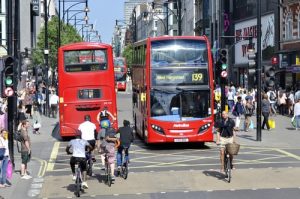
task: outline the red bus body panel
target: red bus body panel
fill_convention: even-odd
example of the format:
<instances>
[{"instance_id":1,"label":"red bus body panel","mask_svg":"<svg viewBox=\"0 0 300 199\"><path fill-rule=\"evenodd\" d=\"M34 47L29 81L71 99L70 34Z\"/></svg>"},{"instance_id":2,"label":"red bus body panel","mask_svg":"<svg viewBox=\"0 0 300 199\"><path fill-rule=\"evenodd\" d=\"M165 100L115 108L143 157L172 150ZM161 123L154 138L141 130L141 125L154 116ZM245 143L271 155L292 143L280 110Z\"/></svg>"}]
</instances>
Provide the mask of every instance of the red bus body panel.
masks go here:
<instances>
[{"instance_id":1,"label":"red bus body panel","mask_svg":"<svg viewBox=\"0 0 300 199\"><path fill-rule=\"evenodd\" d=\"M213 113L214 107L214 96L213 73L213 63L209 41L206 36L163 36L159 37L148 38L135 44L138 46L146 45L145 65L136 67L132 66L132 77L133 91L138 88L140 93L144 91L146 95L146 103L140 102L139 107L133 106L133 115L137 133L143 138L146 143L191 142L213 142L213 135L214 117ZM210 98L210 103L211 115L208 117L191 121L180 121L176 122L159 120L155 119L150 116L150 95L151 85L150 50L151 42L158 40L173 40L175 39L189 39L205 41L208 53L208 72L209 78ZM156 125L162 127L164 131L164 134L159 133L152 128L151 125ZM200 127L209 124L210 126L205 131L198 133ZM139 95L140 99L143 96Z\"/></svg>"},{"instance_id":2,"label":"red bus body panel","mask_svg":"<svg viewBox=\"0 0 300 199\"><path fill-rule=\"evenodd\" d=\"M84 120L84 116L88 114L91 116L91 121L97 126L97 130L99 130L99 125L96 119L98 113L105 107L117 118L117 111L113 64L112 47L106 44L82 42L63 46L59 48L58 59L58 71L59 93L59 110L60 118L59 116L60 135L63 137L74 136L78 127ZM75 72L66 72L64 69L64 52L72 50L95 50L97 49L103 49L107 50L107 55L108 69L103 71ZM102 95L100 99L78 99L78 89L100 89ZM112 126L117 129L117 121L115 121Z\"/></svg>"}]
</instances>

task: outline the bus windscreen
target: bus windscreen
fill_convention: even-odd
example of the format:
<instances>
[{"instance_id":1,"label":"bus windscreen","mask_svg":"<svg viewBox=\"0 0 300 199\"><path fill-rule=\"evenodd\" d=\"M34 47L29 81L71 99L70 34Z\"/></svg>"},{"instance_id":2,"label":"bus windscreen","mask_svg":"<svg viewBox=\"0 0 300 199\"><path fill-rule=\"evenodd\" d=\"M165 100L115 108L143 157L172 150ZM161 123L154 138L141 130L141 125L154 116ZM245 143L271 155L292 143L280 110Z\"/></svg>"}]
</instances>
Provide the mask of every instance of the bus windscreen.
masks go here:
<instances>
[{"instance_id":1,"label":"bus windscreen","mask_svg":"<svg viewBox=\"0 0 300 199\"><path fill-rule=\"evenodd\" d=\"M208 56L206 44L204 41L196 40L190 40L187 39L183 40L172 40L152 41L151 46L151 68L162 67L175 67L188 66L192 67L207 66L208 62Z\"/></svg>"}]
</instances>

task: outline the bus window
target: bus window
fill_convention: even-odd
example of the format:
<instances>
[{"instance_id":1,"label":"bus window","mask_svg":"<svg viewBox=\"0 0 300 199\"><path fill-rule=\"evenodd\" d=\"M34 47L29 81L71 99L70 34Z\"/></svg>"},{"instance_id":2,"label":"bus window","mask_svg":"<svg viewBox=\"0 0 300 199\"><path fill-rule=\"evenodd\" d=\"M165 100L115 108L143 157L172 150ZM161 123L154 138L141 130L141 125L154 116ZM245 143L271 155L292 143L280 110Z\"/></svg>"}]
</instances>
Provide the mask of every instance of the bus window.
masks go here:
<instances>
[{"instance_id":1,"label":"bus window","mask_svg":"<svg viewBox=\"0 0 300 199\"><path fill-rule=\"evenodd\" d=\"M101 98L101 90L99 89L82 89L78 91L78 98L81 99L95 99L99 98L97 99Z\"/></svg>"}]
</instances>

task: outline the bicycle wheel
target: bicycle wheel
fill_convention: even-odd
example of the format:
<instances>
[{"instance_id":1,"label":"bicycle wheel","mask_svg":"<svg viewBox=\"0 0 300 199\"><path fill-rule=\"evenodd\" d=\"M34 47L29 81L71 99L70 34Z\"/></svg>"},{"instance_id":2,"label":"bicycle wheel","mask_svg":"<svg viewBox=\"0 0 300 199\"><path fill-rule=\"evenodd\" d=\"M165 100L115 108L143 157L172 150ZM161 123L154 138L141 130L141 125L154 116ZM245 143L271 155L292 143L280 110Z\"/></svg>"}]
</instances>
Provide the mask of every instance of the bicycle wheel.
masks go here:
<instances>
[{"instance_id":1,"label":"bicycle wheel","mask_svg":"<svg viewBox=\"0 0 300 199\"><path fill-rule=\"evenodd\" d=\"M110 188L112 183L111 171L109 165L108 168L107 173L108 171L107 176L107 183Z\"/></svg>"},{"instance_id":2,"label":"bicycle wheel","mask_svg":"<svg viewBox=\"0 0 300 199\"><path fill-rule=\"evenodd\" d=\"M122 168L122 173L123 173L122 177L126 180L128 176L128 165L126 162Z\"/></svg>"},{"instance_id":3,"label":"bicycle wheel","mask_svg":"<svg viewBox=\"0 0 300 199\"><path fill-rule=\"evenodd\" d=\"M229 184L231 180L231 162L230 157L227 157L227 166L226 164L227 170L227 180Z\"/></svg>"},{"instance_id":4,"label":"bicycle wheel","mask_svg":"<svg viewBox=\"0 0 300 199\"><path fill-rule=\"evenodd\" d=\"M87 175L92 176L92 166L93 164L91 160L89 160L87 166L88 166L87 171Z\"/></svg>"},{"instance_id":5,"label":"bicycle wheel","mask_svg":"<svg viewBox=\"0 0 300 199\"><path fill-rule=\"evenodd\" d=\"M227 178L228 174L228 169L227 165L228 159L225 153L224 155L224 166L225 178Z\"/></svg>"},{"instance_id":6,"label":"bicycle wheel","mask_svg":"<svg viewBox=\"0 0 300 199\"><path fill-rule=\"evenodd\" d=\"M81 185L80 178L77 174L75 189L75 195L78 197L80 197Z\"/></svg>"}]
</instances>

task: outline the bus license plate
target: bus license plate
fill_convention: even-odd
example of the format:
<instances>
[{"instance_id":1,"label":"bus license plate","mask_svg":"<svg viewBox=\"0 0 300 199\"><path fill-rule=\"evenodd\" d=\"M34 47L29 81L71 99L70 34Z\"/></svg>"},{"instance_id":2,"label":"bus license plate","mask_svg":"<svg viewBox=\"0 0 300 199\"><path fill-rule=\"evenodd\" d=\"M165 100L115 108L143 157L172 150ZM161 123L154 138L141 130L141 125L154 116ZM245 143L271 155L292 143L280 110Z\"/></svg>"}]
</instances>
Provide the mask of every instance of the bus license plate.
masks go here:
<instances>
[{"instance_id":1,"label":"bus license plate","mask_svg":"<svg viewBox=\"0 0 300 199\"><path fill-rule=\"evenodd\" d=\"M190 140L187 138L184 138L180 139L174 139L174 142L188 142Z\"/></svg>"}]
</instances>

